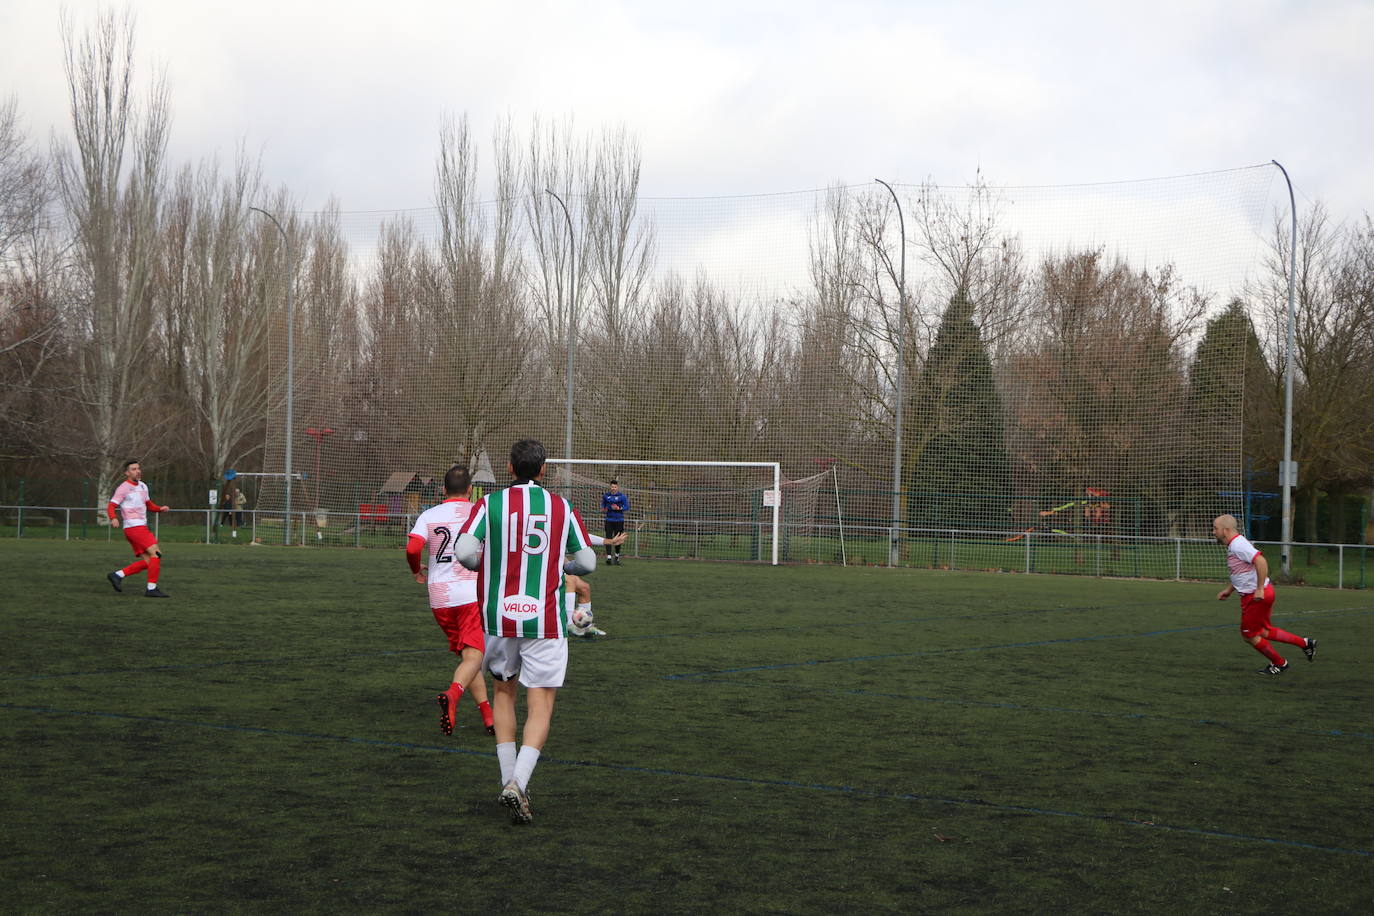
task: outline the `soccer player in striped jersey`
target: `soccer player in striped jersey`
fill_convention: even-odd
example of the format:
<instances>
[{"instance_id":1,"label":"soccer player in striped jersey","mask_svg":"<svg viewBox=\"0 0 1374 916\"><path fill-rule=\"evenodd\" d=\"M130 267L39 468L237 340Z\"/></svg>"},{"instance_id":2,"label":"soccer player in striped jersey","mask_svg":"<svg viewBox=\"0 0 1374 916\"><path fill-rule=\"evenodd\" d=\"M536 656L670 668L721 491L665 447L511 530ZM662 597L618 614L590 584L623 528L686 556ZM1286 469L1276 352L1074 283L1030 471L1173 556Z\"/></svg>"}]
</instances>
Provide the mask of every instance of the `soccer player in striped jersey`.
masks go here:
<instances>
[{"instance_id":1,"label":"soccer player in striped jersey","mask_svg":"<svg viewBox=\"0 0 1374 916\"><path fill-rule=\"evenodd\" d=\"M471 473L464 467L455 465L446 472L444 479L445 500L418 515L408 539L406 557L415 581L427 585L431 609L436 621L447 636L451 649L460 659L449 688L435 697L440 710L440 727L445 735L452 734L456 719L456 711L464 692L470 690L489 734L495 734L492 709L488 701L485 682L480 672L485 642L477 605L477 574L454 562L453 550L459 531L473 510ZM428 550L428 568L421 567L421 554Z\"/></svg>"},{"instance_id":2,"label":"soccer player in striped jersey","mask_svg":"<svg viewBox=\"0 0 1374 916\"><path fill-rule=\"evenodd\" d=\"M169 506L160 506L151 500L148 486L142 482L141 464L136 460L128 460L124 466L125 480L118 486L107 506L107 513L112 525L122 528L136 558L135 562L121 569L107 573L107 579L116 592L122 592L122 583L126 576L147 570L145 597L164 598L169 596L158 588L161 554L159 545L147 523L147 512L164 512Z\"/></svg>"},{"instance_id":3,"label":"soccer player in striped jersey","mask_svg":"<svg viewBox=\"0 0 1374 916\"><path fill-rule=\"evenodd\" d=\"M1244 640L1268 659L1268 664L1257 672L1263 675L1280 675L1288 669L1288 662L1272 647L1271 640L1301 647L1308 661L1314 661L1317 639L1298 636L1273 625L1270 619L1276 592L1268 577L1267 560L1249 540L1238 533L1238 523L1234 516L1227 514L1214 519L1213 535L1218 542L1227 548L1227 560L1230 582L1216 597L1224 601L1234 592L1240 592L1242 613L1240 630Z\"/></svg>"},{"instance_id":4,"label":"soccer player in striped jersey","mask_svg":"<svg viewBox=\"0 0 1374 916\"><path fill-rule=\"evenodd\" d=\"M510 810L513 823L528 823L532 818L527 786L548 736L556 694L565 679L568 652L567 621L564 605L564 574L585 575L596 569L596 555L582 519L566 499L541 487L547 452L538 440L524 439L512 444L508 469L516 481L509 488L484 495L460 532L455 556L464 567L478 571L478 595L487 644L486 665L493 678L496 745L502 785L500 800ZM517 681L526 688L526 719L519 749L515 745Z\"/></svg>"}]
</instances>

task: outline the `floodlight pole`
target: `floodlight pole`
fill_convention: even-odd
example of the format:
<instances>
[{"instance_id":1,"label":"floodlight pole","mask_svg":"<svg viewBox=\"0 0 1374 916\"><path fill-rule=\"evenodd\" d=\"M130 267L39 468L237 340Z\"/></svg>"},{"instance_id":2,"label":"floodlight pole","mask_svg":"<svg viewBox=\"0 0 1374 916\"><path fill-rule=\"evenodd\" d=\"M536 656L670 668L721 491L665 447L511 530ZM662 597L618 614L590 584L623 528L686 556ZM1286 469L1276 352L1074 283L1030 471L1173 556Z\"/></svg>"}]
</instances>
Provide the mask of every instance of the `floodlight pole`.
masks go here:
<instances>
[{"instance_id":1,"label":"floodlight pole","mask_svg":"<svg viewBox=\"0 0 1374 916\"><path fill-rule=\"evenodd\" d=\"M573 421L573 382L575 339L575 242L570 214L563 200L552 189L545 189L547 193L557 201L564 213L569 239L569 291L566 384L566 406L564 458L571 459L573 455L572 439Z\"/></svg>"},{"instance_id":2,"label":"floodlight pole","mask_svg":"<svg viewBox=\"0 0 1374 916\"><path fill-rule=\"evenodd\" d=\"M285 522L283 536L285 545L290 545L293 449L294 375L294 252L288 235L274 214L264 209L251 206L247 209L263 214L272 222L282 237L287 255L287 278L286 303L288 324L287 329L287 381L285 446Z\"/></svg>"},{"instance_id":3,"label":"floodlight pole","mask_svg":"<svg viewBox=\"0 0 1374 916\"><path fill-rule=\"evenodd\" d=\"M893 198L899 217L900 236L899 325L896 353L896 393L894 435L893 488L891 516L892 523L889 552L889 566L897 566L899 558L899 534L901 518L901 499L904 392L904 352L906 313L906 297L905 274L906 251L904 217L900 202L891 185L880 179L874 179L887 189Z\"/></svg>"},{"instance_id":4,"label":"floodlight pole","mask_svg":"<svg viewBox=\"0 0 1374 916\"><path fill-rule=\"evenodd\" d=\"M1276 160L1271 160L1283 173L1289 191L1291 224L1290 235L1290 264L1288 278L1288 298L1286 344L1284 430L1283 461L1281 473L1282 501L1282 538L1281 553L1283 574L1287 577L1291 572L1291 552L1293 520L1292 483L1296 476L1292 470L1293 400L1295 364L1295 290L1297 235L1296 205L1292 184L1286 169Z\"/></svg>"}]
</instances>

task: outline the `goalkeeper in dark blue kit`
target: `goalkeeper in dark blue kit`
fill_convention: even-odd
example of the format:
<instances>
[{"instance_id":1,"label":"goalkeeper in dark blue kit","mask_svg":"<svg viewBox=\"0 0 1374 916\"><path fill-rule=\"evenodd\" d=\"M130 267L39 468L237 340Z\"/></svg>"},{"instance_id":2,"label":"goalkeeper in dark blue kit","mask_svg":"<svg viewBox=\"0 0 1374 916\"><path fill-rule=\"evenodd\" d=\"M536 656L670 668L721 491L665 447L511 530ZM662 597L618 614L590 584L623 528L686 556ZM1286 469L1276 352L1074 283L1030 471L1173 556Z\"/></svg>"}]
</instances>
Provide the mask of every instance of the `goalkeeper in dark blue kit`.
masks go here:
<instances>
[{"instance_id":1,"label":"goalkeeper in dark blue kit","mask_svg":"<svg viewBox=\"0 0 1374 916\"><path fill-rule=\"evenodd\" d=\"M613 545L608 541L625 531L625 513L629 511L630 503L627 495L621 492L617 481L613 479L610 483L609 492L603 494L601 503L604 515L605 536L608 542L606 548L607 552L606 560L608 565L621 565L621 545L617 543Z\"/></svg>"}]
</instances>

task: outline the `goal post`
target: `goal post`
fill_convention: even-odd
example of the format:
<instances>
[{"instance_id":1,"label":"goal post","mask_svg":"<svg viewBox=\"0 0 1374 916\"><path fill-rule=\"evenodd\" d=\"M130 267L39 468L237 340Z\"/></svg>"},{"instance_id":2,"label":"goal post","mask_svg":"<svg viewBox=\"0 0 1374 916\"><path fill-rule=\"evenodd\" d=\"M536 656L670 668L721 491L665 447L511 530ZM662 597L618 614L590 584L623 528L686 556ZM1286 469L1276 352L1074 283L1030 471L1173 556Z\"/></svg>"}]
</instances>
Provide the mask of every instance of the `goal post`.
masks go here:
<instances>
[{"instance_id":1,"label":"goal post","mask_svg":"<svg viewBox=\"0 0 1374 916\"><path fill-rule=\"evenodd\" d=\"M741 470L754 469L772 481L770 486L761 490L761 507L769 517L770 541L770 565L778 565L780 556L782 504L782 480L780 462L700 461L548 458L546 464L563 468L562 479L551 482L554 487L565 487L571 490L576 484L584 488L592 485L605 486L613 475L624 473L620 469L702 469ZM579 507L585 520L599 517L599 502L594 504L584 498ZM594 475L578 475L577 469L591 469L594 465L611 473L604 480ZM629 486L625 489L631 500L631 515L636 511L636 491L645 489L643 483L639 487ZM741 491L717 490L713 495L723 492L755 492L751 488ZM574 499L575 506L580 500Z\"/></svg>"}]
</instances>

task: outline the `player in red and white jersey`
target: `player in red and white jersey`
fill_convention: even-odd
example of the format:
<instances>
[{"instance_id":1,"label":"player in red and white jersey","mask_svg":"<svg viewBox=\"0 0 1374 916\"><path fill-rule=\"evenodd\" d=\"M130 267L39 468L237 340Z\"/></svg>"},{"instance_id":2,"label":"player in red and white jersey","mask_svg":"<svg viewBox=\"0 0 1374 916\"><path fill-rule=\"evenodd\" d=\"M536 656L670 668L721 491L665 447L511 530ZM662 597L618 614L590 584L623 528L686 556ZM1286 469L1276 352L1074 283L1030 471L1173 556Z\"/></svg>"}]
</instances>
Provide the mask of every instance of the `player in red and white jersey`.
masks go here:
<instances>
[{"instance_id":1,"label":"player in red and white jersey","mask_svg":"<svg viewBox=\"0 0 1374 916\"><path fill-rule=\"evenodd\" d=\"M467 568L479 571L478 594L487 641L486 666L493 676L497 752L503 786L500 798L517 824L532 820L527 786L548 735L557 689L564 683L568 652L563 574L585 575L595 570L596 556L584 524L567 499L540 486L547 454L542 443L527 438L512 445L508 468L516 482L508 488L482 497L459 537L455 557ZM515 746L517 677L526 690L527 712L520 749Z\"/></svg>"},{"instance_id":2,"label":"player in red and white jersey","mask_svg":"<svg viewBox=\"0 0 1374 916\"><path fill-rule=\"evenodd\" d=\"M147 512L163 512L169 507L158 505L151 500L148 487L142 481L141 464L136 460L129 460L124 465L125 480L117 487L107 506L107 513L111 524L117 527L122 526L126 538L138 559L130 565L107 574L107 579L117 592L122 592L122 580L128 575L147 570L146 597L164 598L169 596L158 588L161 553L158 542L147 524Z\"/></svg>"},{"instance_id":3,"label":"player in red and white jersey","mask_svg":"<svg viewBox=\"0 0 1374 916\"><path fill-rule=\"evenodd\" d=\"M465 691L470 690L489 734L495 734L492 709L488 700L485 682L480 672L485 642L477 605L477 574L453 560L458 533L473 511L471 473L464 467L455 465L446 472L444 480L445 500L418 515L408 539L406 557L415 581L427 585L431 609L436 621L447 636L451 649L460 659L449 688L435 697L440 709L440 726L444 734L452 734L459 702ZM428 551L427 569L421 567L421 554Z\"/></svg>"},{"instance_id":4,"label":"player in red and white jersey","mask_svg":"<svg viewBox=\"0 0 1374 916\"><path fill-rule=\"evenodd\" d=\"M1241 594L1242 619L1240 628L1242 637L1270 662L1259 674L1278 675L1287 670L1288 662L1273 648L1269 639L1301 647L1308 660L1315 660L1316 640L1295 635L1273 625L1270 618L1276 597L1273 585L1269 579L1267 559L1248 539L1238 533L1236 517L1228 514L1219 516L1214 520L1213 533L1215 539L1227 548L1229 583L1218 595L1218 600L1226 600L1234 591Z\"/></svg>"}]
</instances>

